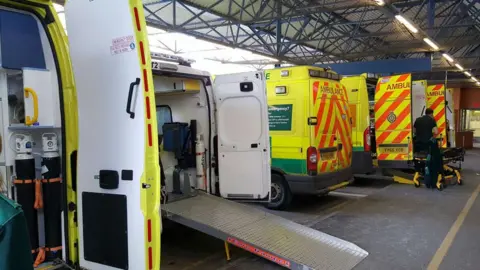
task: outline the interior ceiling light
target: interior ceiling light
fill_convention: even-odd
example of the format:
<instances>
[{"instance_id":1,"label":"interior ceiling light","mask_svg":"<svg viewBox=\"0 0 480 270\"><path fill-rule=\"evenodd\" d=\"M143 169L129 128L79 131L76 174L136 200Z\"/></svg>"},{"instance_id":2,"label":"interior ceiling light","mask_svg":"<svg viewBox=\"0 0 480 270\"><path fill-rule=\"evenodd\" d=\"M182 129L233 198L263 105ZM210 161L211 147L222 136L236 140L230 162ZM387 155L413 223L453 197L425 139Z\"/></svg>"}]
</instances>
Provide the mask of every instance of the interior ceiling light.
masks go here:
<instances>
[{"instance_id":1,"label":"interior ceiling light","mask_svg":"<svg viewBox=\"0 0 480 270\"><path fill-rule=\"evenodd\" d=\"M466 71L463 73L469 77L473 76L468 72Z\"/></svg>"},{"instance_id":2,"label":"interior ceiling light","mask_svg":"<svg viewBox=\"0 0 480 270\"><path fill-rule=\"evenodd\" d=\"M464 69L461 65L457 63L457 64L454 65L460 70L463 71Z\"/></svg>"},{"instance_id":3,"label":"interior ceiling light","mask_svg":"<svg viewBox=\"0 0 480 270\"><path fill-rule=\"evenodd\" d=\"M411 24L413 23L411 23L406 19L402 16L400 15L395 15L395 18L407 27L411 32L416 33L418 32L418 29Z\"/></svg>"},{"instance_id":4,"label":"interior ceiling light","mask_svg":"<svg viewBox=\"0 0 480 270\"><path fill-rule=\"evenodd\" d=\"M382 0L374 0L374 1L377 5L381 6L385 5L385 2Z\"/></svg>"},{"instance_id":5,"label":"interior ceiling light","mask_svg":"<svg viewBox=\"0 0 480 270\"><path fill-rule=\"evenodd\" d=\"M423 39L425 43L426 43L435 50L439 50L438 44L437 46L433 41L428 38L425 38Z\"/></svg>"},{"instance_id":6,"label":"interior ceiling light","mask_svg":"<svg viewBox=\"0 0 480 270\"><path fill-rule=\"evenodd\" d=\"M454 62L453 58L449 55L445 53L443 53L442 56L450 62Z\"/></svg>"},{"instance_id":7,"label":"interior ceiling light","mask_svg":"<svg viewBox=\"0 0 480 270\"><path fill-rule=\"evenodd\" d=\"M472 80L478 83L479 81L474 77L472 77Z\"/></svg>"}]
</instances>

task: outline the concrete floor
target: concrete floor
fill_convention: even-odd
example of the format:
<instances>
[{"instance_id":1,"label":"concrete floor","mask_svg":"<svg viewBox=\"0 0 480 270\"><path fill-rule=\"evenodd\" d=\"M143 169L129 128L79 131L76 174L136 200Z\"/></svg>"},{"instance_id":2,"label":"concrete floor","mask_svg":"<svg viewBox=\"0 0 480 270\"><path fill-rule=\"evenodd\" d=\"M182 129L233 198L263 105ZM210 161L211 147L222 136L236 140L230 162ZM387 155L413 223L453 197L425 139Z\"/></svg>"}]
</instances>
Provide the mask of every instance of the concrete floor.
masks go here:
<instances>
[{"instance_id":1,"label":"concrete floor","mask_svg":"<svg viewBox=\"0 0 480 270\"><path fill-rule=\"evenodd\" d=\"M383 180L365 180L361 183L320 198L297 198L292 208L287 211L274 213L297 222L354 243L368 251L370 255L355 268L356 270L377 269L399 270L404 269L426 269L440 246L447 247L443 242L465 205L480 183L480 150L468 151L463 172L464 186L449 186L442 192L393 183ZM211 269L238 270L243 269L283 269L265 260L238 249L232 248L232 261L226 262L223 246L223 242L211 237L182 226L165 222L162 240L162 270ZM440 270L475 270L480 268L480 228L479 223L480 199L476 199L456 235L447 237L452 244L445 254L441 252L437 254L441 261Z\"/></svg>"}]
</instances>

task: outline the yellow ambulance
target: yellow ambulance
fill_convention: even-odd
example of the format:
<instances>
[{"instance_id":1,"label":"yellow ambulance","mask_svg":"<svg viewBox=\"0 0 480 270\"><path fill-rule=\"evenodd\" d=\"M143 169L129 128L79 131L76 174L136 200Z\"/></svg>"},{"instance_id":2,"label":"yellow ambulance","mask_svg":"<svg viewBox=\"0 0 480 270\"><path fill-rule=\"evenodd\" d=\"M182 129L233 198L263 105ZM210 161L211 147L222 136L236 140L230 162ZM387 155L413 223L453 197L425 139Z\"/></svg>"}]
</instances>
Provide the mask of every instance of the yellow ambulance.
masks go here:
<instances>
[{"instance_id":1,"label":"yellow ambulance","mask_svg":"<svg viewBox=\"0 0 480 270\"><path fill-rule=\"evenodd\" d=\"M352 156L351 119L346 90L341 84L339 75L325 68L306 66L297 66L267 70L265 74L267 85L267 94L269 109L269 127L271 143L272 188L270 208L279 209L285 208L289 203L293 194L325 194L331 191L347 185L352 179L351 160Z\"/></svg>"},{"instance_id":2,"label":"yellow ambulance","mask_svg":"<svg viewBox=\"0 0 480 270\"><path fill-rule=\"evenodd\" d=\"M353 145L352 166L352 170L354 174L365 174L372 173L374 170L372 154L372 141L374 130L371 126L370 102L374 99L375 88L378 78L375 74L369 73L365 73L360 75L343 77L341 80L342 85L344 85L347 91L349 106L350 111L352 115L352 141Z\"/></svg>"}]
</instances>

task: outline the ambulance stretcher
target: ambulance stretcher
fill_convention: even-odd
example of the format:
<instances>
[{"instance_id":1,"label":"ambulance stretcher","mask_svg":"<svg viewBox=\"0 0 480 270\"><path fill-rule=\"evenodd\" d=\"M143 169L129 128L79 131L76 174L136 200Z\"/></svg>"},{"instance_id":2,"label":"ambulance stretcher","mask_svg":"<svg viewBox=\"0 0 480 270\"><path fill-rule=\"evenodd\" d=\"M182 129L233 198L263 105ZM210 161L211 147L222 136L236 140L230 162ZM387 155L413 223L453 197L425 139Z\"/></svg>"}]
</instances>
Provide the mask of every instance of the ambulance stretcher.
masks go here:
<instances>
[{"instance_id":1,"label":"ambulance stretcher","mask_svg":"<svg viewBox=\"0 0 480 270\"><path fill-rule=\"evenodd\" d=\"M457 178L455 180L458 185L462 185L462 177L460 171L462 162L464 161L465 151L463 148L442 148L441 151L443 163L443 169L439 175L436 184L436 188L439 190L443 190L447 179ZM413 177L413 182L416 188L421 186L420 182L423 178L425 173L425 167L427 159L428 153L426 152L418 152L414 154L413 162L415 169L415 173ZM452 165L457 163L459 164L458 168Z\"/></svg>"},{"instance_id":2,"label":"ambulance stretcher","mask_svg":"<svg viewBox=\"0 0 480 270\"><path fill-rule=\"evenodd\" d=\"M463 184L462 176L460 172L462 168L462 162L464 161L465 149L461 148L440 148L443 162L443 168L437 179L436 186L437 190L443 190L447 182L446 180L455 179L455 183L459 185ZM425 167L428 154L427 152L417 152L413 154L413 158L406 163L408 168L402 169L387 169L386 171L393 176L393 181L404 184L412 184L416 187L420 187L425 173Z\"/></svg>"}]
</instances>

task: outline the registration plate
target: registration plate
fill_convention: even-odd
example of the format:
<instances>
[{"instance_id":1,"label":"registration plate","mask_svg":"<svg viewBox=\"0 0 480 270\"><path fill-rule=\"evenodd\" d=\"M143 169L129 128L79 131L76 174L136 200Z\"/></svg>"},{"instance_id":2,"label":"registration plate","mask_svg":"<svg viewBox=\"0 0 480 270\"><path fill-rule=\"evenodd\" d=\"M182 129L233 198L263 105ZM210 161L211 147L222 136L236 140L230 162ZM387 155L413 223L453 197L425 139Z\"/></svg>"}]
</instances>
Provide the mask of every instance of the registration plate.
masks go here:
<instances>
[{"instance_id":1,"label":"registration plate","mask_svg":"<svg viewBox=\"0 0 480 270\"><path fill-rule=\"evenodd\" d=\"M336 152L329 152L325 153L320 153L320 157L323 161L330 160L334 160L336 157Z\"/></svg>"},{"instance_id":2,"label":"registration plate","mask_svg":"<svg viewBox=\"0 0 480 270\"><path fill-rule=\"evenodd\" d=\"M379 153L382 154L408 154L408 147L380 147L379 149Z\"/></svg>"}]
</instances>

